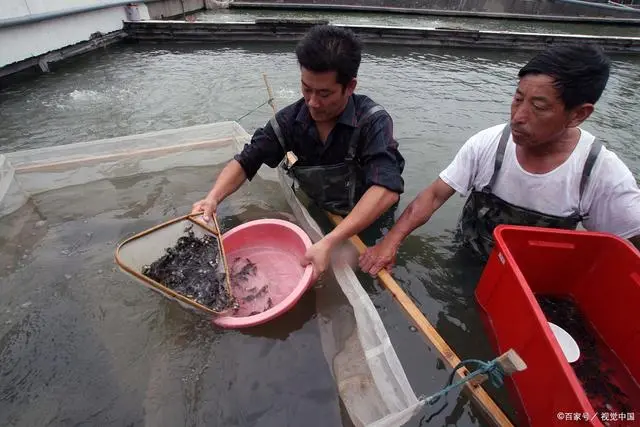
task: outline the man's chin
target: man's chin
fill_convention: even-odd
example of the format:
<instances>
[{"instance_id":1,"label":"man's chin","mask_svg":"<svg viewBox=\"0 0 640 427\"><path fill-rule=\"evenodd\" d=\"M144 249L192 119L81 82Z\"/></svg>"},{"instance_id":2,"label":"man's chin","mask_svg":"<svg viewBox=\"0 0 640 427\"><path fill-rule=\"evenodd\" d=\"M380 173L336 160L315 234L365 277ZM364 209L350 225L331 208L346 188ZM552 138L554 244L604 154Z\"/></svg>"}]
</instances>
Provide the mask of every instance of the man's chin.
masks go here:
<instances>
[{"instance_id":1,"label":"man's chin","mask_svg":"<svg viewBox=\"0 0 640 427\"><path fill-rule=\"evenodd\" d=\"M324 115L320 113L316 113L310 112L310 114L311 118L315 121L322 121L326 118L325 117Z\"/></svg>"},{"instance_id":2,"label":"man's chin","mask_svg":"<svg viewBox=\"0 0 640 427\"><path fill-rule=\"evenodd\" d=\"M529 139L527 135L525 134L520 133L512 131L512 138L513 142L517 145L528 145Z\"/></svg>"}]
</instances>

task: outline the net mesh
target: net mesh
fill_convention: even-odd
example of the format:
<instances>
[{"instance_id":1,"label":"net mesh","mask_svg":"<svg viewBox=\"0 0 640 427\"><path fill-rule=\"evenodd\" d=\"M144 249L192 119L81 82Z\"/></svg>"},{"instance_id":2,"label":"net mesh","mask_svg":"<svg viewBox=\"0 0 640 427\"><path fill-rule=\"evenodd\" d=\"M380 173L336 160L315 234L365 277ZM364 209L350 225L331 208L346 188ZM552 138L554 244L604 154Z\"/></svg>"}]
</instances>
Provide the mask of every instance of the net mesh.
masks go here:
<instances>
[{"instance_id":1,"label":"net mesh","mask_svg":"<svg viewBox=\"0 0 640 427\"><path fill-rule=\"evenodd\" d=\"M215 224L213 229L209 224L204 224L199 220L197 215L187 215L166 222L129 238L120 244L116 250L116 261L122 269L132 275L146 286L152 289L190 309L197 310L202 310L209 314L222 314L232 309L234 303L231 293L228 267L221 240L219 229ZM199 295L194 282L184 280L184 274L178 283L193 287L188 291L191 295L190 299L182 295L188 287L179 290L173 289L149 276L145 269L164 256L167 248L171 247L182 238L187 237L189 232L194 239L210 239L206 245L215 249L207 254L215 257L210 269L204 270L205 274L217 277L219 281L214 287L214 296L209 303L217 299L222 298L217 304L208 305L204 302L207 298L208 293ZM189 244L193 243L192 239Z\"/></svg>"},{"instance_id":2,"label":"net mesh","mask_svg":"<svg viewBox=\"0 0 640 427\"><path fill-rule=\"evenodd\" d=\"M32 204L34 211L39 210L31 196L49 191L106 179L112 179L182 167L216 165L227 161L250 140L250 135L234 121L211 124L32 150L28 150L0 155L0 219L27 204ZM385 327L371 300L351 268L334 262L332 276L325 279L312 291L316 293L317 315L323 351L349 418L344 424L381 427L402 425L413 417L424 406L424 401L417 398L398 358ZM314 242L320 240L324 233L293 189L293 184L280 168L272 169L264 167L258 172L263 179L278 182L297 222Z\"/></svg>"}]
</instances>

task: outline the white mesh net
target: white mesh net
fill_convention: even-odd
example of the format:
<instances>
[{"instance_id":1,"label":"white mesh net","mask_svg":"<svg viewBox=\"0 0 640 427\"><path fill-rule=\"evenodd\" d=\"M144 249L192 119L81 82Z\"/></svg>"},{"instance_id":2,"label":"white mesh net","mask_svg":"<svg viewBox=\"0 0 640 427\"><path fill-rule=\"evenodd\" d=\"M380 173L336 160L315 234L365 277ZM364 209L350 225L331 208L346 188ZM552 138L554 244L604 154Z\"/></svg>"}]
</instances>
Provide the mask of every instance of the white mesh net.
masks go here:
<instances>
[{"instance_id":1,"label":"white mesh net","mask_svg":"<svg viewBox=\"0 0 640 427\"><path fill-rule=\"evenodd\" d=\"M411 419L424 403L418 400L411 387L376 309L351 268L334 262L332 268L335 280L318 289L318 312L323 315L319 318L324 350L328 360L333 362L332 371L342 398L355 426L398 426ZM319 241L324 233L292 190L292 181L278 168L278 178L286 198L299 222L314 242ZM342 311L341 306L350 308Z\"/></svg>"},{"instance_id":2,"label":"white mesh net","mask_svg":"<svg viewBox=\"0 0 640 427\"><path fill-rule=\"evenodd\" d=\"M162 171L183 166L204 166L221 164L229 160L237 150L250 140L250 136L234 121L212 124L33 150L10 153L0 156L0 219L33 201L32 196L49 191L102 180ZM417 398L400 363L383 323L372 302L350 267L333 264L333 278L328 278L315 288L318 319L323 351L351 423L357 426L399 426L411 419L425 403ZM313 241L319 240L323 234L321 229L292 189L290 180L279 168L275 170L264 167L258 172L263 179L278 182L298 224L305 230Z\"/></svg>"}]
</instances>

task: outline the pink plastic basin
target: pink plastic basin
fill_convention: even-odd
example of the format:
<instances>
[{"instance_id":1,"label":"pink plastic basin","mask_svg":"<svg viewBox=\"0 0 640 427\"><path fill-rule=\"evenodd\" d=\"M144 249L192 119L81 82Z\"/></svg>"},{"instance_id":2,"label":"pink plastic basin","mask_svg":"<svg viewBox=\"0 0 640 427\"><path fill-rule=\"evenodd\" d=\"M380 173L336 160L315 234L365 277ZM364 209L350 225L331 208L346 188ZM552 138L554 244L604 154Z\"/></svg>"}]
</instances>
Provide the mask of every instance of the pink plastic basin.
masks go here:
<instances>
[{"instance_id":1,"label":"pink plastic basin","mask_svg":"<svg viewBox=\"0 0 640 427\"><path fill-rule=\"evenodd\" d=\"M312 244L311 240L301 228L290 222L277 219L262 219L245 223L226 232L222 237L227 261L232 279L232 290L241 308L236 312L231 311L223 315L214 317L213 322L220 327L229 328L241 328L259 325L283 314L295 305L311 284L312 266L302 267L301 260L306 251ZM245 280L234 280L235 273L245 268L252 270L247 260L256 266L252 274L245 275Z\"/></svg>"}]
</instances>

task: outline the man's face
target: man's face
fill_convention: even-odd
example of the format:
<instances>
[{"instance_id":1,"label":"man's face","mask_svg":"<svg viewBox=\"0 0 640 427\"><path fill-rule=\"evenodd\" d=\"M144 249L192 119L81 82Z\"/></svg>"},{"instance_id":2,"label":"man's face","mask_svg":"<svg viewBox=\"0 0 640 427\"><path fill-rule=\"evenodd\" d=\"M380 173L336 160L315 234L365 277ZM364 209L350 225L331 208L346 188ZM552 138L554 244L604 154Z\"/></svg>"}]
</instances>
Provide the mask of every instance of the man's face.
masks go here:
<instances>
[{"instance_id":1,"label":"man's face","mask_svg":"<svg viewBox=\"0 0 640 427\"><path fill-rule=\"evenodd\" d=\"M551 76L540 74L530 74L524 76L519 83L511 105L511 123L513 139L515 143L524 147L536 147L556 140L563 135L567 128L576 126L586 119L593 109L592 104L584 104L569 110L565 110L565 105L554 85L554 80Z\"/></svg>"},{"instance_id":2,"label":"man's face","mask_svg":"<svg viewBox=\"0 0 640 427\"><path fill-rule=\"evenodd\" d=\"M354 79L344 87L336 81L337 73L334 71L317 73L301 67L301 86L303 95L307 106L314 121L319 122L329 122L334 120L341 114L354 90L356 85L356 80Z\"/></svg>"}]
</instances>

